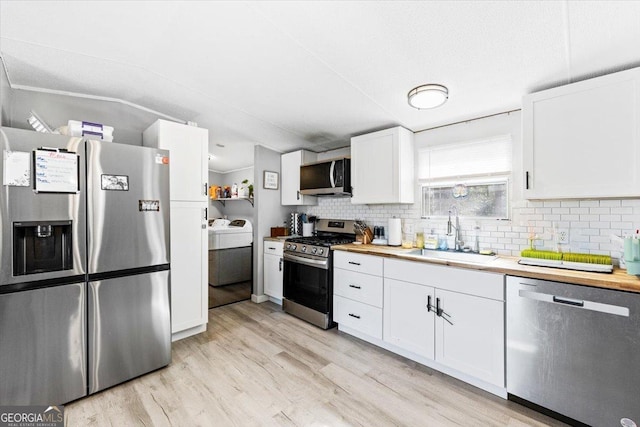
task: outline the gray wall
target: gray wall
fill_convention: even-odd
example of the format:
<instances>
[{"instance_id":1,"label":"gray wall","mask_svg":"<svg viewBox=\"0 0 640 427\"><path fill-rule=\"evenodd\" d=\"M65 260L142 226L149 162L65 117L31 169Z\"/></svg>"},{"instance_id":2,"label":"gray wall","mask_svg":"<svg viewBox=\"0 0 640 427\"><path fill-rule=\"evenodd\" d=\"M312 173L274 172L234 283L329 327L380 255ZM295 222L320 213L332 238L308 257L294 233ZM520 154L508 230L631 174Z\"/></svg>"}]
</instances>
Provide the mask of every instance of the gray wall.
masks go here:
<instances>
[{"instance_id":1,"label":"gray wall","mask_svg":"<svg viewBox=\"0 0 640 427\"><path fill-rule=\"evenodd\" d=\"M254 222L254 270L253 274L254 290L253 300L263 295L264 284L263 283L263 249L264 237L270 236L270 228L276 226L282 225L291 209L288 207L281 207L280 190L263 189L263 174L265 170L272 171L277 171L280 175L280 153L258 145L255 147L254 166L254 180L255 208L256 216Z\"/></svg>"},{"instance_id":2,"label":"gray wall","mask_svg":"<svg viewBox=\"0 0 640 427\"><path fill-rule=\"evenodd\" d=\"M0 126L9 126L10 117L11 115L12 93L13 92L9 85L8 77L5 72L5 68L0 61Z\"/></svg>"},{"instance_id":3,"label":"gray wall","mask_svg":"<svg viewBox=\"0 0 640 427\"><path fill-rule=\"evenodd\" d=\"M226 216L230 219L247 219L253 223L255 215L255 208L247 200L238 200L226 201L224 207L220 201L210 200L209 219ZM246 179L252 184L254 181L254 168L250 167L227 173L221 173L209 171L209 185L229 186L230 187L235 183L240 187L241 182Z\"/></svg>"},{"instance_id":4,"label":"gray wall","mask_svg":"<svg viewBox=\"0 0 640 427\"><path fill-rule=\"evenodd\" d=\"M121 103L115 102L16 89L8 90L10 96L5 100L4 82L2 93L3 125L16 128L32 129L26 120L32 109L53 129L67 124L68 120L80 120L100 123L114 127L114 142L135 145L142 145L142 132L159 118L159 116ZM5 117L5 108L9 113Z\"/></svg>"},{"instance_id":5,"label":"gray wall","mask_svg":"<svg viewBox=\"0 0 640 427\"><path fill-rule=\"evenodd\" d=\"M223 205L219 202L214 200L210 200L209 202L208 219L222 218L225 214L223 211ZM220 173L212 171L209 171L209 186L214 185L222 185L224 175Z\"/></svg>"}]
</instances>

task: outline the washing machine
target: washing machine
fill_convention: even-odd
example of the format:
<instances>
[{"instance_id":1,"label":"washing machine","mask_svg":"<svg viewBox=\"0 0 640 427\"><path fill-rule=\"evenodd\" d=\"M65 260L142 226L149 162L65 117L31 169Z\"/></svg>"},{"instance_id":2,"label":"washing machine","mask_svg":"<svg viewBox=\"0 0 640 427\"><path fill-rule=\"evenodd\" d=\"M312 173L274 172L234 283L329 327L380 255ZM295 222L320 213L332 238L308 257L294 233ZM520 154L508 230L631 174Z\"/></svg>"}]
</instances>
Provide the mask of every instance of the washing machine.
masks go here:
<instances>
[{"instance_id":1,"label":"washing machine","mask_svg":"<svg viewBox=\"0 0 640 427\"><path fill-rule=\"evenodd\" d=\"M227 219L217 219L212 222L208 229L209 255L209 284L214 287L227 285L252 280L252 253L253 233L251 221L244 219L236 219L231 221Z\"/></svg>"}]
</instances>

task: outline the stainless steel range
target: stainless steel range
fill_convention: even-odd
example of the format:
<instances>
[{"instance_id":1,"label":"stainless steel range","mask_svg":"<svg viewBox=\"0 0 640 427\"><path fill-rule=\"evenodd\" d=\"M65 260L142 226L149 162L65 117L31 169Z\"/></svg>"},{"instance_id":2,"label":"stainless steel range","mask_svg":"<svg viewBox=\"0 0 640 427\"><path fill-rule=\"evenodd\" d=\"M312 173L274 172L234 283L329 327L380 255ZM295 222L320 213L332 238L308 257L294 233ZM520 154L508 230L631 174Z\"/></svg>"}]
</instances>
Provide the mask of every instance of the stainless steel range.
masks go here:
<instances>
[{"instance_id":1,"label":"stainless steel range","mask_svg":"<svg viewBox=\"0 0 640 427\"><path fill-rule=\"evenodd\" d=\"M284 311L324 329L328 329L335 326L332 315L333 311L333 285L332 256L331 246L348 243L355 242L354 221L348 220L321 220L316 223L316 236L288 239L285 244L284 251L283 306Z\"/></svg>"}]
</instances>

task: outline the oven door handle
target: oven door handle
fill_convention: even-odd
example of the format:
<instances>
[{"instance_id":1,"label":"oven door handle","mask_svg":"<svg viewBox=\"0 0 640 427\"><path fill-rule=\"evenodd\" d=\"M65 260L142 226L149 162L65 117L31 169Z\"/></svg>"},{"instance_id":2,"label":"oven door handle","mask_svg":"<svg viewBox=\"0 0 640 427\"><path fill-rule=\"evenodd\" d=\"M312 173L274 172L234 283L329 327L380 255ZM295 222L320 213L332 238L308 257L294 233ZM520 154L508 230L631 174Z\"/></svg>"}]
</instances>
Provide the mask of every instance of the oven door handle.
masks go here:
<instances>
[{"instance_id":1,"label":"oven door handle","mask_svg":"<svg viewBox=\"0 0 640 427\"><path fill-rule=\"evenodd\" d=\"M284 253L284 260L287 261L303 264L309 266L329 270L328 260L316 260L289 254L290 253Z\"/></svg>"}]
</instances>

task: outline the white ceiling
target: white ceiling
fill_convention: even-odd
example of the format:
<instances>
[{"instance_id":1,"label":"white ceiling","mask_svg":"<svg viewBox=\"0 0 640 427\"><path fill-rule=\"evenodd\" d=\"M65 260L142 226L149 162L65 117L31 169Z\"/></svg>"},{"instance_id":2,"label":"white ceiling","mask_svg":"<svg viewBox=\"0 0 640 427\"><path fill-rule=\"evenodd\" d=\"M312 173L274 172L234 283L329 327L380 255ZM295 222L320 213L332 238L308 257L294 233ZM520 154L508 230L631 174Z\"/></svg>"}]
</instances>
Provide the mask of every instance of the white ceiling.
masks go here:
<instances>
[{"instance_id":1,"label":"white ceiling","mask_svg":"<svg viewBox=\"0 0 640 427\"><path fill-rule=\"evenodd\" d=\"M351 136L399 124L415 131L520 108L522 94L601 74L640 65L640 1L251 1L247 2L177 1L0 1L0 51L13 87L50 90L121 99L210 129L210 152L216 155L209 168L223 172L252 165L254 143L285 152L300 148L323 151L347 145ZM406 94L411 88L424 83L441 83L450 89L449 101L438 109L417 111L407 105Z\"/></svg>"}]
</instances>

